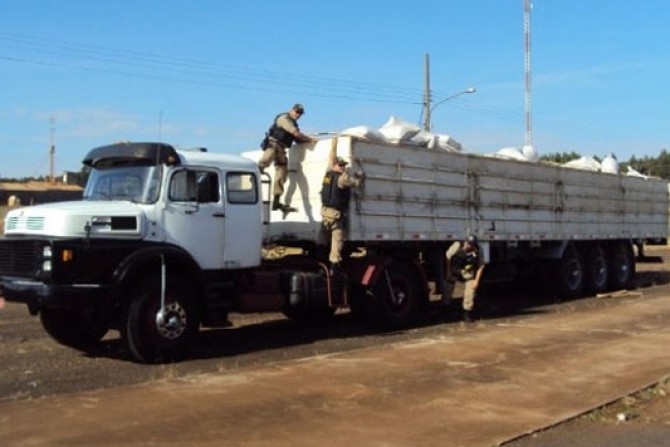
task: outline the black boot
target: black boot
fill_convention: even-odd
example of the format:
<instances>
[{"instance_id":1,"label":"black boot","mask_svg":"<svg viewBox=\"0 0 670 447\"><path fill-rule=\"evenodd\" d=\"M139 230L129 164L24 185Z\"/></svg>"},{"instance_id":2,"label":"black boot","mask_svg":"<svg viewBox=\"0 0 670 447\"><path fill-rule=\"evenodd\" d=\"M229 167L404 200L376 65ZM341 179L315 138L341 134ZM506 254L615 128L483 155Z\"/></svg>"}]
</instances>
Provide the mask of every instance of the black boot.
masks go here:
<instances>
[{"instance_id":1,"label":"black boot","mask_svg":"<svg viewBox=\"0 0 670 447\"><path fill-rule=\"evenodd\" d=\"M334 277L340 274L342 270L341 269L341 265L338 263L334 263L331 265L330 272L330 276L333 277Z\"/></svg>"},{"instance_id":2,"label":"black boot","mask_svg":"<svg viewBox=\"0 0 670 447\"><path fill-rule=\"evenodd\" d=\"M466 323L472 323L473 319L472 316L472 312L464 309L463 312L463 321Z\"/></svg>"},{"instance_id":3,"label":"black boot","mask_svg":"<svg viewBox=\"0 0 670 447\"><path fill-rule=\"evenodd\" d=\"M278 210L283 209L283 205L280 202L280 196L274 196L274 198L272 204L272 210Z\"/></svg>"}]
</instances>

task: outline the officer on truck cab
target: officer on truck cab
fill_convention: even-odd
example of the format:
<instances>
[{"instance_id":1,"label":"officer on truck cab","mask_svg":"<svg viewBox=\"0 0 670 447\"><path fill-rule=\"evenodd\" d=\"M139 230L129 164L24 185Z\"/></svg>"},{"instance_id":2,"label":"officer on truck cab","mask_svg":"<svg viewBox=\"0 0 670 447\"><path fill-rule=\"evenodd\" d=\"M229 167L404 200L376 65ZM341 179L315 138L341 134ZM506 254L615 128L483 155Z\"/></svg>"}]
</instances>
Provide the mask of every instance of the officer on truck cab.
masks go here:
<instances>
[{"instance_id":1,"label":"officer on truck cab","mask_svg":"<svg viewBox=\"0 0 670 447\"><path fill-rule=\"evenodd\" d=\"M297 122L300 117L304 114L304 108L302 104L295 104L288 112L282 113L276 116L271 126L267 132L261 144L263 153L258 163L259 168L262 173L274 160L275 170L275 176L273 184L273 195L272 210L282 210L284 213L295 210L280 202L280 198L284 191L284 185L288 177L287 156L286 150L295 142L301 143L306 142L316 142L317 140L302 133L299 129Z\"/></svg>"}]
</instances>

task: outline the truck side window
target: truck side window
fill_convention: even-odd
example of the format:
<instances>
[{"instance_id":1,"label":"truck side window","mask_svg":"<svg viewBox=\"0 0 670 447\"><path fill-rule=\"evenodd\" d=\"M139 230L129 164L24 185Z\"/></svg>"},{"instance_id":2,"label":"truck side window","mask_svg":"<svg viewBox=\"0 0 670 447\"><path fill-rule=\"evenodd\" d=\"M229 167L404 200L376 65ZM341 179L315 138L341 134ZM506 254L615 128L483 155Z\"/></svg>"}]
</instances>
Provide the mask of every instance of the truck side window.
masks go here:
<instances>
[{"instance_id":1,"label":"truck side window","mask_svg":"<svg viewBox=\"0 0 670 447\"><path fill-rule=\"evenodd\" d=\"M257 203L258 197L255 175L250 173L239 173L231 172L226 175L226 191L228 202L236 204L253 204Z\"/></svg>"},{"instance_id":2,"label":"truck side window","mask_svg":"<svg viewBox=\"0 0 670 447\"><path fill-rule=\"evenodd\" d=\"M169 199L173 201L207 203L216 203L220 200L218 174L214 172L206 171L183 170L175 173L172 177L169 190Z\"/></svg>"},{"instance_id":3,"label":"truck side window","mask_svg":"<svg viewBox=\"0 0 670 447\"><path fill-rule=\"evenodd\" d=\"M197 172L197 183L198 203L217 203L219 200L219 183L218 176L215 172Z\"/></svg>"},{"instance_id":4,"label":"truck side window","mask_svg":"<svg viewBox=\"0 0 670 447\"><path fill-rule=\"evenodd\" d=\"M195 179L193 171L182 170L182 171L177 172L172 176L169 189L169 199L172 201L182 202L195 201Z\"/></svg>"}]
</instances>

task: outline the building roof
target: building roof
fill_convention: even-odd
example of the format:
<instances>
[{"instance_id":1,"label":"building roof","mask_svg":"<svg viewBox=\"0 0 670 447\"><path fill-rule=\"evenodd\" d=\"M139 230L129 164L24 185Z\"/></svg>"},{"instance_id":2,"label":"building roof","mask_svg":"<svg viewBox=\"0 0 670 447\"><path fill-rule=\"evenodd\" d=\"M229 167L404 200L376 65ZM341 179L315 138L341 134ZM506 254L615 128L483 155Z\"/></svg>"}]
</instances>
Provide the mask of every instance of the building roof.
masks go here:
<instances>
[{"instance_id":1,"label":"building roof","mask_svg":"<svg viewBox=\"0 0 670 447\"><path fill-rule=\"evenodd\" d=\"M30 192L51 191L81 191L83 190L82 186L60 183L54 183L42 181L29 181L27 182L0 182L0 191Z\"/></svg>"}]
</instances>

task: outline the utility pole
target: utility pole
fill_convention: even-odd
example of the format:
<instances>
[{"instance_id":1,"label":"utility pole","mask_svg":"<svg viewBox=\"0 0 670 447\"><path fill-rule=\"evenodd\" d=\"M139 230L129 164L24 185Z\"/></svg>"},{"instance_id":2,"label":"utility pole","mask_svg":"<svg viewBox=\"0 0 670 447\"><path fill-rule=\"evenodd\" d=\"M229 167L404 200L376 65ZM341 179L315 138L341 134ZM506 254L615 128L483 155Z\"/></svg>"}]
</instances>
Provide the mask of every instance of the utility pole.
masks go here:
<instances>
[{"instance_id":1,"label":"utility pole","mask_svg":"<svg viewBox=\"0 0 670 447\"><path fill-rule=\"evenodd\" d=\"M430 72L429 55L427 52L425 55L424 72L424 130L430 132L431 126L431 102L430 79Z\"/></svg>"},{"instance_id":2,"label":"utility pole","mask_svg":"<svg viewBox=\"0 0 670 447\"><path fill-rule=\"evenodd\" d=\"M54 140L55 126L55 119L52 115L50 118L50 152L49 150L50 157L50 161L49 182L53 184L55 180L54 173L54 168L55 146Z\"/></svg>"}]
</instances>

